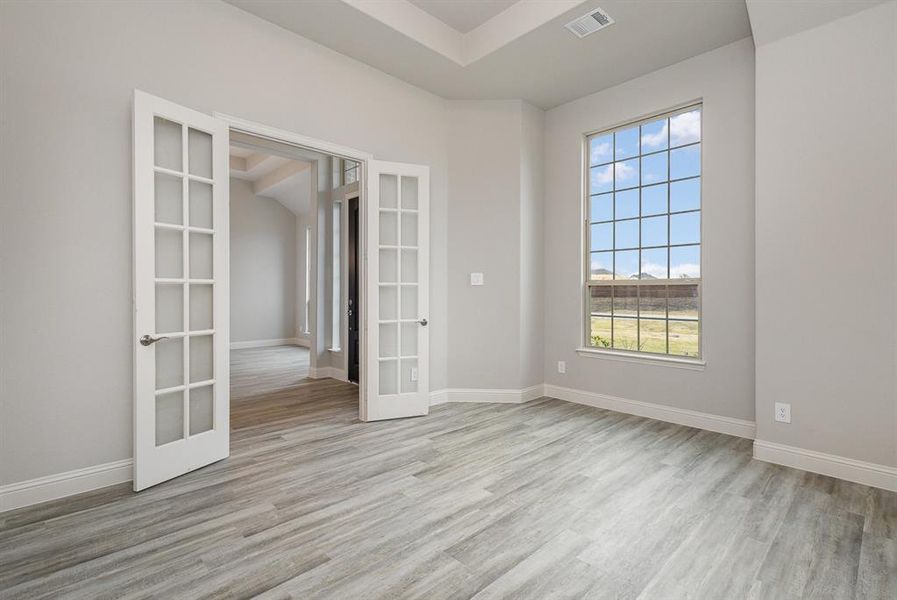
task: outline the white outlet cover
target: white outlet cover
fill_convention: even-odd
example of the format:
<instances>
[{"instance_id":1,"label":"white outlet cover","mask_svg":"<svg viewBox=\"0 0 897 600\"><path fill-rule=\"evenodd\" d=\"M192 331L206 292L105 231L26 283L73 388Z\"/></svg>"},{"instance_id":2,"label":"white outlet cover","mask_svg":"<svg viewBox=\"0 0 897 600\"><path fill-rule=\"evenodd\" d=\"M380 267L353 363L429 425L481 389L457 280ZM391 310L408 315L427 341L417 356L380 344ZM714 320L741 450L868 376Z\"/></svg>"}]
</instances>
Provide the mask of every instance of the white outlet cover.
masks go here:
<instances>
[{"instance_id":1,"label":"white outlet cover","mask_svg":"<svg viewBox=\"0 0 897 600\"><path fill-rule=\"evenodd\" d=\"M480 272L471 272L470 275L470 286L480 286L484 285L484 274Z\"/></svg>"},{"instance_id":2,"label":"white outlet cover","mask_svg":"<svg viewBox=\"0 0 897 600\"><path fill-rule=\"evenodd\" d=\"M557 366L558 373L562 373L562 374L566 372L566 366L565 361L558 361Z\"/></svg>"},{"instance_id":3,"label":"white outlet cover","mask_svg":"<svg viewBox=\"0 0 897 600\"><path fill-rule=\"evenodd\" d=\"M778 403L778 401L775 405L775 412L774 417L776 422L791 423L791 405L787 403Z\"/></svg>"}]
</instances>

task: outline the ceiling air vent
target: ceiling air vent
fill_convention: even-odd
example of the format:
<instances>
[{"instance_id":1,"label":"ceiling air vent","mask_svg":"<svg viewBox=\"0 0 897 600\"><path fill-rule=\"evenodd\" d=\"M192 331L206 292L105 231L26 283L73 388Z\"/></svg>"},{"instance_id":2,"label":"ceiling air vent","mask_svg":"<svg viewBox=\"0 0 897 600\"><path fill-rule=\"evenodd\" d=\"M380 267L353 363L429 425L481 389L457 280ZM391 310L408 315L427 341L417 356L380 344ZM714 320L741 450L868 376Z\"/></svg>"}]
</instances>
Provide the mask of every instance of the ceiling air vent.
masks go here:
<instances>
[{"instance_id":1,"label":"ceiling air vent","mask_svg":"<svg viewBox=\"0 0 897 600\"><path fill-rule=\"evenodd\" d=\"M608 26L616 22L607 13L600 8L596 8L595 10L566 24L565 27L580 38L584 37Z\"/></svg>"}]
</instances>

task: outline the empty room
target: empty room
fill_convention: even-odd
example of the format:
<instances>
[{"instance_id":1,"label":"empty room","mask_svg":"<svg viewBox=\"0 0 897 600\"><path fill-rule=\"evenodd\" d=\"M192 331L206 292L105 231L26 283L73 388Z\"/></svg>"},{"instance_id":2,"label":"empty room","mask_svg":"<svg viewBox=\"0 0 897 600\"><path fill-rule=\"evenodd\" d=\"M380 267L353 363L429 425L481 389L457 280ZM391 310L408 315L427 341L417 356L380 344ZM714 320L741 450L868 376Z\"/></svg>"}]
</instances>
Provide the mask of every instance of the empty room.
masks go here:
<instances>
[{"instance_id":1,"label":"empty room","mask_svg":"<svg viewBox=\"0 0 897 600\"><path fill-rule=\"evenodd\" d=\"M0 0L0 598L585 599L895 599L897 586L897 0Z\"/></svg>"}]
</instances>

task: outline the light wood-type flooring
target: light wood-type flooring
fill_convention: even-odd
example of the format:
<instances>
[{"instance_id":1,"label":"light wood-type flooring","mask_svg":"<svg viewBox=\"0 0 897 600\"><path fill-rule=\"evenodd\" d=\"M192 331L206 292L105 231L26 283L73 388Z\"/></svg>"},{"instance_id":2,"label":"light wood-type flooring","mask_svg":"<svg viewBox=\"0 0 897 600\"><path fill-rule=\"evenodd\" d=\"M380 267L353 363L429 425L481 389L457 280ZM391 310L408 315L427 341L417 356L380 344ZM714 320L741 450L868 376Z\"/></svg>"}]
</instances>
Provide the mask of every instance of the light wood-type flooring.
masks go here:
<instances>
[{"instance_id":1,"label":"light wood-type flooring","mask_svg":"<svg viewBox=\"0 0 897 600\"><path fill-rule=\"evenodd\" d=\"M366 424L357 420L357 389L350 384L297 377L303 350L273 348L233 352L233 429L231 458L135 495L126 484L0 515L0 598L294 598L298 599L449 598L753 599L766 598L851 599L897 599L897 494L751 460L751 441L545 398L523 404L452 404L436 406L427 417Z\"/></svg>"}]
</instances>

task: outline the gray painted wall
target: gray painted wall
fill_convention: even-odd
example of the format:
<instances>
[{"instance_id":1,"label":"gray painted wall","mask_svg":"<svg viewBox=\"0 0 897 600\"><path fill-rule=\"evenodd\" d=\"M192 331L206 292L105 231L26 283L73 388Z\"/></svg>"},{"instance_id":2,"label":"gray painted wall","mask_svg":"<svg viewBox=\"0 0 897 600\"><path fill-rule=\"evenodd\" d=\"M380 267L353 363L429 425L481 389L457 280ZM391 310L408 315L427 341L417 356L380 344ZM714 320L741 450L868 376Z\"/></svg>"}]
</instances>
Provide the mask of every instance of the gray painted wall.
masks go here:
<instances>
[{"instance_id":1,"label":"gray painted wall","mask_svg":"<svg viewBox=\"0 0 897 600\"><path fill-rule=\"evenodd\" d=\"M485 101L481 102L452 102L449 106L449 195L452 199L449 209L449 334L448 369L451 386L459 388L518 388L520 366L517 350L520 344L519 262L518 258L519 236L520 101ZM485 286L469 286L470 272L484 272Z\"/></svg>"},{"instance_id":2,"label":"gray painted wall","mask_svg":"<svg viewBox=\"0 0 897 600\"><path fill-rule=\"evenodd\" d=\"M749 38L548 111L545 123L545 205L544 209L545 311L545 383L751 421L754 416L754 48ZM618 359L577 355L575 349L581 345L582 215L581 169L584 133L602 130L701 98L704 102L703 203L703 325L706 368L701 372L655 364L623 362ZM567 374L558 374L556 366L558 360L567 361Z\"/></svg>"},{"instance_id":3,"label":"gray painted wall","mask_svg":"<svg viewBox=\"0 0 897 600\"><path fill-rule=\"evenodd\" d=\"M757 314L756 418L758 439L897 467L897 211L897 4L892 2L757 48L757 218L756 222ZM792 404L792 424L775 423L773 409L776 401Z\"/></svg>"},{"instance_id":4,"label":"gray painted wall","mask_svg":"<svg viewBox=\"0 0 897 600\"><path fill-rule=\"evenodd\" d=\"M544 291L541 286L542 138L543 112L519 100L504 101L458 101L448 103L449 137L449 306L448 367L450 387L481 389L518 389L542 383L542 299ZM484 286L470 286L471 272L483 272Z\"/></svg>"},{"instance_id":5,"label":"gray painted wall","mask_svg":"<svg viewBox=\"0 0 897 600\"><path fill-rule=\"evenodd\" d=\"M520 247L519 258L520 280L520 346L519 350L520 364L520 389L543 383L544 339L544 301L547 291L544 287L543 255L544 165L544 111L522 102L521 111L520 173Z\"/></svg>"},{"instance_id":6,"label":"gray painted wall","mask_svg":"<svg viewBox=\"0 0 897 600\"><path fill-rule=\"evenodd\" d=\"M207 113L219 111L371 152L379 158L431 165L432 178L431 281L431 380L434 388L445 387L446 299L446 141L445 101L222 3L95 2L83 3L0 3L0 100L3 112L0 153L4 176L0 182L0 247L3 293L0 299L2 398L0 429L0 485L129 458L132 452L131 143L131 90L137 88Z\"/></svg>"},{"instance_id":7,"label":"gray painted wall","mask_svg":"<svg viewBox=\"0 0 897 600\"><path fill-rule=\"evenodd\" d=\"M232 178L230 182L230 284L231 342L295 338L297 334L297 277L300 264L304 265L304 246L302 257L297 255L297 218L292 212L275 199L254 195L250 183Z\"/></svg>"}]
</instances>

